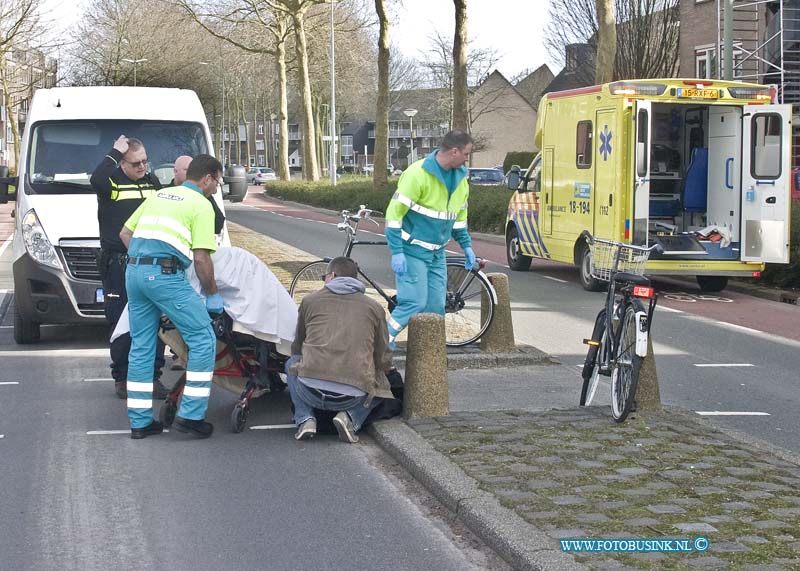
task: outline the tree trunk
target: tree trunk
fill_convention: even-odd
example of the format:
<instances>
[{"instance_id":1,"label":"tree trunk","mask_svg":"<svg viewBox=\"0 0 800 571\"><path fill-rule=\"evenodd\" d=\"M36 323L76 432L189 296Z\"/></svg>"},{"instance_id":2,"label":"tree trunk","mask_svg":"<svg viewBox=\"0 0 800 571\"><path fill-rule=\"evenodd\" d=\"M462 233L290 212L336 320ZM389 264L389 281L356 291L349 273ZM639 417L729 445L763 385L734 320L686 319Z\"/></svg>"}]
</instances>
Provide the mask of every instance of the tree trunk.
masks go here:
<instances>
[{"instance_id":1,"label":"tree trunk","mask_svg":"<svg viewBox=\"0 0 800 571\"><path fill-rule=\"evenodd\" d=\"M308 68L308 54L304 23L304 14L302 10L292 13L295 41L295 46L298 69L298 80L301 86L302 161L303 172L305 180L314 181L319 180L319 173L314 146L315 136L316 138L313 116L311 90Z\"/></svg>"},{"instance_id":2,"label":"tree trunk","mask_svg":"<svg viewBox=\"0 0 800 571\"><path fill-rule=\"evenodd\" d=\"M279 148L275 163L279 178L283 181L290 181L290 174L288 158L289 153L288 128L288 108L286 58L286 51L285 40L279 40L276 44L276 71L278 76L279 96L279 110L278 114L279 130Z\"/></svg>"},{"instance_id":3,"label":"tree trunk","mask_svg":"<svg viewBox=\"0 0 800 571\"><path fill-rule=\"evenodd\" d=\"M13 104L10 89L10 83L8 80L6 57L6 53L4 51L0 56L0 80L2 87L7 121L11 127L14 149L14 169L19 173L19 155L21 142L17 118L13 110Z\"/></svg>"},{"instance_id":4,"label":"tree trunk","mask_svg":"<svg viewBox=\"0 0 800 571\"><path fill-rule=\"evenodd\" d=\"M615 18L614 0L596 0L598 23L598 31L595 84L602 84L612 81L614 73L615 57L617 49L617 34Z\"/></svg>"},{"instance_id":5,"label":"tree trunk","mask_svg":"<svg viewBox=\"0 0 800 571\"><path fill-rule=\"evenodd\" d=\"M452 128L470 132L469 115L469 98L467 80L467 0L454 0L455 8L455 29L453 47L453 111Z\"/></svg>"},{"instance_id":6,"label":"tree trunk","mask_svg":"<svg viewBox=\"0 0 800 571\"><path fill-rule=\"evenodd\" d=\"M378 55L378 94L376 106L375 141L373 179L373 190L378 191L385 189L388 185L387 170L388 137L389 125L389 62L390 58L389 35L389 22L385 6L385 0L375 0L375 7L379 22Z\"/></svg>"},{"instance_id":7,"label":"tree trunk","mask_svg":"<svg viewBox=\"0 0 800 571\"><path fill-rule=\"evenodd\" d=\"M324 134L321 123L321 105L318 100L314 100L316 104L313 107L315 131L316 135L315 142L315 150L319 167L320 167L321 173L324 172L325 166L324 144L323 138Z\"/></svg>"}]
</instances>

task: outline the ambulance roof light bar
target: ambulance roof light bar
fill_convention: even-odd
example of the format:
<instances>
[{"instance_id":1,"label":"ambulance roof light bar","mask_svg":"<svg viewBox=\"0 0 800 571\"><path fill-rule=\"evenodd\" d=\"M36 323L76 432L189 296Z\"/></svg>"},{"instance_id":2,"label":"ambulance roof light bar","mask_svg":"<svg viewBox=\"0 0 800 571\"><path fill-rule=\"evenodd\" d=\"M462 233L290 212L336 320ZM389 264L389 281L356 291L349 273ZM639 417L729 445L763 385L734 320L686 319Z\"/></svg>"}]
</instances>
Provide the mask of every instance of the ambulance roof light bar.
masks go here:
<instances>
[{"instance_id":1,"label":"ambulance roof light bar","mask_svg":"<svg viewBox=\"0 0 800 571\"><path fill-rule=\"evenodd\" d=\"M667 84L619 81L610 84L609 89L612 95L641 95L658 96L663 94L667 88Z\"/></svg>"}]
</instances>

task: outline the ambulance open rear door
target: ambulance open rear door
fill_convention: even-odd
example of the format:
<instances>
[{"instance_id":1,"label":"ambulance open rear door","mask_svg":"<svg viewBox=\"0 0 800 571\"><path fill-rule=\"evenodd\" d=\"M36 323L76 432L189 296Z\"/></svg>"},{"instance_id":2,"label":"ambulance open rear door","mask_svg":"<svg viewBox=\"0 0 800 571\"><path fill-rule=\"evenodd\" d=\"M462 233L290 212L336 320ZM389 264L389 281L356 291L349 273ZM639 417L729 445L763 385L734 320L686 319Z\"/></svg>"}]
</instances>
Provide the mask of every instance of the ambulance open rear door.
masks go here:
<instances>
[{"instance_id":1,"label":"ambulance open rear door","mask_svg":"<svg viewBox=\"0 0 800 571\"><path fill-rule=\"evenodd\" d=\"M791 118L791 105L751 105L745 107L742 122L742 216L741 261L780 263L789 263L790 189L791 160L790 156Z\"/></svg>"},{"instance_id":2,"label":"ambulance open rear door","mask_svg":"<svg viewBox=\"0 0 800 571\"><path fill-rule=\"evenodd\" d=\"M651 133L651 101L635 101L635 137L633 169L634 179L633 229L632 238L632 243L636 245L648 246L649 209L650 197L650 165Z\"/></svg>"}]
</instances>

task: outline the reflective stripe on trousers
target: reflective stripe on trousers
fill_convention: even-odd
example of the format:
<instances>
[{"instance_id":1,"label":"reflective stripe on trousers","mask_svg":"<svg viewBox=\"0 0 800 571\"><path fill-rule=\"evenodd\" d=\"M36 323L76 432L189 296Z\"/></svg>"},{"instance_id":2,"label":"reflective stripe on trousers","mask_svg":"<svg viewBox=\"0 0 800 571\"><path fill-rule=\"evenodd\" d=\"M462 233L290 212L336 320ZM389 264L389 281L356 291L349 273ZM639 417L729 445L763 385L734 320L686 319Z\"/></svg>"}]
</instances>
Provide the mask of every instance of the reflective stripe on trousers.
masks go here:
<instances>
[{"instance_id":1,"label":"reflective stripe on trousers","mask_svg":"<svg viewBox=\"0 0 800 571\"><path fill-rule=\"evenodd\" d=\"M152 391L141 390L153 385L153 360L160 316L164 313L175 325L188 347L187 380L178 415L186 419L201 420L205 418L215 360L216 340L204 302L187 281L183 272L164 275L158 265L128 265L126 275L131 331L131 346L128 369L128 412L132 428L141 428L149 425L153 418Z\"/></svg>"}]
</instances>

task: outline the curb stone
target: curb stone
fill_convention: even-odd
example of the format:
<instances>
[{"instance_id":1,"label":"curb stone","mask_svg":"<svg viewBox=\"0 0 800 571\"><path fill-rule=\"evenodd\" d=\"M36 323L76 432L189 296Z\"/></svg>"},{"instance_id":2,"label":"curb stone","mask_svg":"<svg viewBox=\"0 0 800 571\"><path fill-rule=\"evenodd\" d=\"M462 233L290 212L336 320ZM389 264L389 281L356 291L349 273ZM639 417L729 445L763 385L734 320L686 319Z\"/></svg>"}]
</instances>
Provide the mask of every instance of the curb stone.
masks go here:
<instances>
[{"instance_id":1,"label":"curb stone","mask_svg":"<svg viewBox=\"0 0 800 571\"><path fill-rule=\"evenodd\" d=\"M438 452L411 428L398 419L371 424L368 429L371 436L385 450L458 517L465 525L491 548L516 569L531 571L581 571L589 568L577 562L569 554L556 550L557 542L540 530L526 522L512 511L504 507L489 493L479 489L478 483Z\"/></svg>"},{"instance_id":2,"label":"curb stone","mask_svg":"<svg viewBox=\"0 0 800 571\"><path fill-rule=\"evenodd\" d=\"M534 347L525 345L518 345L514 351L501 353L485 353L476 347L456 349L448 349L447 360L447 370L505 368L538 365L561 365L560 361L546 353ZM393 359L393 363L397 368L404 369L406 358L404 353L396 354Z\"/></svg>"}]
</instances>

